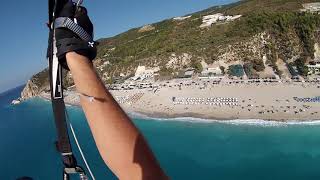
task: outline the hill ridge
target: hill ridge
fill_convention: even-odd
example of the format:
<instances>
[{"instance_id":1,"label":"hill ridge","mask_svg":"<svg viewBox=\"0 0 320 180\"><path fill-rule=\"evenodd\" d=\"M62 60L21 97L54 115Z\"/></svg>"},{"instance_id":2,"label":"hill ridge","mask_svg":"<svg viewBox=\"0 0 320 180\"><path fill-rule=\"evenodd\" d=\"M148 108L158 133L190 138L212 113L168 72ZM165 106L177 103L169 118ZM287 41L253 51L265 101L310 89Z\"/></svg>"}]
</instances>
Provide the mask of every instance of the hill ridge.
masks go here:
<instances>
[{"instance_id":1,"label":"hill ridge","mask_svg":"<svg viewBox=\"0 0 320 180\"><path fill-rule=\"evenodd\" d=\"M152 68L158 67L160 76L171 78L179 77L184 71L193 68L200 74L203 69L203 64L214 64L218 63L227 75L234 76L229 66L240 64L251 77L266 77L273 75L282 78L290 78L289 71L286 66L290 64L296 68L299 74L306 77L308 73L306 65L315 59L316 47L320 42L320 18L318 13L302 12L304 3L318 2L313 0L246 0L227 5L211 7L205 10L190 14L190 18L180 20L168 19L152 24L145 30L141 30L144 26L131 29L113 37L100 39L97 59L95 63L98 72L105 83L121 82L126 79L133 77L138 66L144 66ZM213 16L208 20L214 22L204 29L200 27L207 15ZM69 75L66 75L67 87L74 85ZM236 15L241 15L239 19L227 20ZM46 83L33 83L38 85ZM172 65L172 59L176 59ZM42 90L48 88L37 88ZM220 17L216 13L221 13ZM41 82L45 82L42 78Z\"/></svg>"}]
</instances>

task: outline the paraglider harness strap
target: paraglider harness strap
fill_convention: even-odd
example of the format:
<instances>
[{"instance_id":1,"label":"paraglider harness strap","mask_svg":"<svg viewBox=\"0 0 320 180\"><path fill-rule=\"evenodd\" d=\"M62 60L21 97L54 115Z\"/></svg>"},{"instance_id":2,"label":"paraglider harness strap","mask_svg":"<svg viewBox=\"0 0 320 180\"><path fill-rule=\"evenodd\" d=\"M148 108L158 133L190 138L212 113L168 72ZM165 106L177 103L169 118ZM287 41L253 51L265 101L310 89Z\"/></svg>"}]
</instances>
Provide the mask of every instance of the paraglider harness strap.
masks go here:
<instances>
[{"instance_id":1,"label":"paraglider harness strap","mask_svg":"<svg viewBox=\"0 0 320 180\"><path fill-rule=\"evenodd\" d=\"M63 173L63 180L69 180L71 175L79 175L80 180L89 180L83 168L77 165L76 159L72 152L68 131L67 121L68 117L63 97L63 85L61 65L58 62L56 42L55 35L55 31L58 27L65 28L69 29L75 33L82 39L86 41L93 41L91 36L81 27L77 23L67 17L62 19L54 17L57 11L58 4L63 2L62 1L56 0L49 0L49 21L48 26L50 30L49 37L49 43L47 55L49 61L50 85L52 101L52 104L57 131L58 137L57 146L57 150L61 153L64 166ZM82 4L82 0L73 1L71 2L76 2L77 7ZM61 88L56 93L57 87L61 87ZM94 180L93 174L92 179Z\"/></svg>"},{"instance_id":2,"label":"paraglider harness strap","mask_svg":"<svg viewBox=\"0 0 320 180\"><path fill-rule=\"evenodd\" d=\"M71 19L67 17L60 17L55 19L54 24L55 29L62 28L66 28L68 29L74 33L78 36L83 40L89 42L93 42L93 37L87 33L84 29Z\"/></svg>"}]
</instances>

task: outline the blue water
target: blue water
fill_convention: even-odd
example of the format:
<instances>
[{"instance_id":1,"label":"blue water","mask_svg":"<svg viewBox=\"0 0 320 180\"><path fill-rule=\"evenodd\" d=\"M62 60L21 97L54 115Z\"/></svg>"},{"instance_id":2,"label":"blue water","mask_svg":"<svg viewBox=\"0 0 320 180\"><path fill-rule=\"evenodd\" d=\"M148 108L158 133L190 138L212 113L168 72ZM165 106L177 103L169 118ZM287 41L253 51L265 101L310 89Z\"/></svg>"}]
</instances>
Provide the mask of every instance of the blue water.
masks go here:
<instances>
[{"instance_id":1,"label":"blue water","mask_svg":"<svg viewBox=\"0 0 320 180\"><path fill-rule=\"evenodd\" d=\"M282 180L320 179L320 125L309 126L305 125L275 126L270 127L246 125L237 125L218 123L201 123L174 121L165 121L137 118L133 121L139 127L146 137L165 171L172 179L223 180L261 180L265 179ZM34 99L15 106L9 105L12 99L18 97L22 88L19 88L0 95L0 180L13 180L20 176L30 176L37 180L55 180L60 179L62 166L57 152L53 144L55 140L55 128L50 103L39 99ZM97 179L116 179L106 167L101 159L94 143L82 111L78 108L68 107L69 113L78 135L84 151Z\"/></svg>"}]
</instances>

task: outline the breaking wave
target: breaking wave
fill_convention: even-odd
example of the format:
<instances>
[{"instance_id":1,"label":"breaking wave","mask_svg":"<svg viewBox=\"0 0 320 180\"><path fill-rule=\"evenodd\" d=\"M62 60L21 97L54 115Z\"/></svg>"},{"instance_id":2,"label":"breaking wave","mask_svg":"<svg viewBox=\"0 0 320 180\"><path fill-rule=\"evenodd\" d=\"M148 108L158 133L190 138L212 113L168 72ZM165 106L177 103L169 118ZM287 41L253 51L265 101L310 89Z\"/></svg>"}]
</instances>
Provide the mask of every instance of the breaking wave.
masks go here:
<instances>
[{"instance_id":1,"label":"breaking wave","mask_svg":"<svg viewBox=\"0 0 320 180\"><path fill-rule=\"evenodd\" d=\"M162 121L178 121L182 122L199 123L218 123L222 124L239 125L261 126L269 127L278 126L302 125L312 126L319 125L320 125L320 120L296 121L298 120L278 121L273 121L258 119L243 119L225 120L205 119L200 118L188 117L167 118L158 118L152 117L139 113L134 112L130 112L129 115L134 118L149 120Z\"/></svg>"}]
</instances>

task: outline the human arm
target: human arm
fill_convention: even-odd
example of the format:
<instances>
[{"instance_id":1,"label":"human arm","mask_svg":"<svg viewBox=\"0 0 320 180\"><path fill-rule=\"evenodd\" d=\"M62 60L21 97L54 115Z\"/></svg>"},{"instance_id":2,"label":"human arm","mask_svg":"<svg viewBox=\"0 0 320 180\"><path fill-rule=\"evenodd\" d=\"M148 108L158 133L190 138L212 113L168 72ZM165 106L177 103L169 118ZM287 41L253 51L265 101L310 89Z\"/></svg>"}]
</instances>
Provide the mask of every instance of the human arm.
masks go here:
<instances>
[{"instance_id":1,"label":"human arm","mask_svg":"<svg viewBox=\"0 0 320 180\"><path fill-rule=\"evenodd\" d=\"M154 156L143 136L107 90L94 69L93 64L85 57L74 52L70 52L66 54L67 63L73 78L78 92L91 96L96 98L93 102L89 101L85 96L81 96L81 105L84 111L97 146L102 157L105 162L118 178L124 180L161 180L168 179Z\"/></svg>"}]
</instances>

